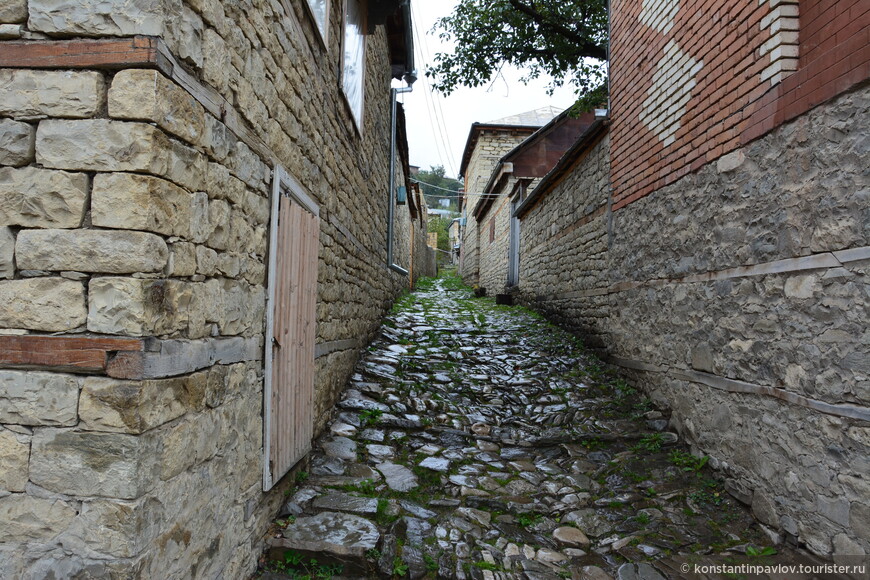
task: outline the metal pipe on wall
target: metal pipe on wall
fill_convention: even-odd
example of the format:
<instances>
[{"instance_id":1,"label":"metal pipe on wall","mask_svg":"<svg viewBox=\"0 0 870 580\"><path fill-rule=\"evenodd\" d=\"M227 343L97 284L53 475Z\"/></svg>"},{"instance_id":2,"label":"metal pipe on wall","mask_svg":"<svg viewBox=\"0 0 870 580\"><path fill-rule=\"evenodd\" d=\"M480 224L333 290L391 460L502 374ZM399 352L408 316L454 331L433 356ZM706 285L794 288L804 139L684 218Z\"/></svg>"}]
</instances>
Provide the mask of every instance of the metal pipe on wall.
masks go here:
<instances>
[{"instance_id":1,"label":"metal pipe on wall","mask_svg":"<svg viewBox=\"0 0 870 580\"><path fill-rule=\"evenodd\" d=\"M410 81L407 87L391 89L391 132L390 165L388 207L387 248L387 262L390 269L404 275L410 275L408 270L394 263L394 243L393 239L394 235L394 231L396 184L396 179L395 175L396 167L396 151L397 145L396 141L397 123L397 95L400 93L407 93L413 91ZM408 82L410 75L406 75L406 82Z\"/></svg>"}]
</instances>

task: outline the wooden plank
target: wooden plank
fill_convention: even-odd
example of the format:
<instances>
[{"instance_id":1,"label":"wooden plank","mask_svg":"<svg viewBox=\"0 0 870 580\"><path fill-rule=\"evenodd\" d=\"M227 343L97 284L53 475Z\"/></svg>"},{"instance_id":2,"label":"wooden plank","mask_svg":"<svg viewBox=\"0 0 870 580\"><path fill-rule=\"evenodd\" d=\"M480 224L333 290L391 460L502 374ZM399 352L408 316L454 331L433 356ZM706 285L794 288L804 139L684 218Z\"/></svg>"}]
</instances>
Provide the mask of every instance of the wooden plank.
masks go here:
<instances>
[{"instance_id":1,"label":"wooden plank","mask_svg":"<svg viewBox=\"0 0 870 580\"><path fill-rule=\"evenodd\" d=\"M311 221L315 218L306 212L300 212L301 224L299 235L300 254L299 297L300 308L296 318L300 334L297 352L299 373L296 416L297 421L296 426L295 455L302 457L307 450L308 442L311 436L308 429L312 409L309 396L310 386L310 359L309 349L314 345L314 338L310 331L312 317L309 311L310 294L311 250Z\"/></svg>"},{"instance_id":2,"label":"wooden plank","mask_svg":"<svg viewBox=\"0 0 870 580\"><path fill-rule=\"evenodd\" d=\"M101 372L105 370L110 352L125 351L144 351L144 342L140 339L112 338L84 336L25 336L0 336L0 365L21 366L30 366L71 370L85 372Z\"/></svg>"},{"instance_id":3,"label":"wooden plank","mask_svg":"<svg viewBox=\"0 0 870 580\"><path fill-rule=\"evenodd\" d=\"M0 67L15 68L108 68L155 67L158 59L158 43L155 37L137 36L131 38L88 40L81 39L71 40L44 40L3 42L0 46Z\"/></svg>"},{"instance_id":4,"label":"wooden plank","mask_svg":"<svg viewBox=\"0 0 870 580\"><path fill-rule=\"evenodd\" d=\"M319 218L312 214L309 218L310 230L308 236L309 250L307 262L308 267L306 285L308 299L307 312L307 332L305 348L306 380L306 397L304 402L305 422L305 430L301 439L303 456L310 451L313 436L314 418L315 348L317 329L317 295L319 256Z\"/></svg>"},{"instance_id":5,"label":"wooden plank","mask_svg":"<svg viewBox=\"0 0 870 580\"><path fill-rule=\"evenodd\" d=\"M731 393L759 395L766 395L794 405L807 408L827 414L866 421L870 421L870 407L851 404L830 403L809 398L799 394L775 387L754 384L697 371L677 369L672 373L676 378L686 380Z\"/></svg>"},{"instance_id":6,"label":"wooden plank","mask_svg":"<svg viewBox=\"0 0 870 580\"><path fill-rule=\"evenodd\" d=\"M299 285L301 265L305 258L300 253L299 234L302 222L301 207L287 198L292 218L287 234L290 242L286 252L293 257L286 270L289 295L289 307L284 314L287 327L287 344L285 376L287 392L284 411L288 424L283 436L283 463L288 469L292 466L297 450L300 405L299 396L299 353L300 331L298 317L300 313L301 294Z\"/></svg>"},{"instance_id":7,"label":"wooden plank","mask_svg":"<svg viewBox=\"0 0 870 580\"><path fill-rule=\"evenodd\" d=\"M142 352L120 352L109 360L106 369L107 374L113 378L130 379L145 379L162 378L190 373L217 364L227 364L260 359L260 344L258 338L227 337L196 340L157 340L149 349Z\"/></svg>"},{"instance_id":8,"label":"wooden plank","mask_svg":"<svg viewBox=\"0 0 870 580\"><path fill-rule=\"evenodd\" d=\"M263 434L264 443L262 468L263 474L263 488L266 492L274 486L273 473L273 463L274 427L273 422L274 412L273 397L274 375L275 371L274 362L275 347L274 340L278 262L277 242L278 238L279 206L281 184L276 167L273 177L270 217L267 284L268 283L266 310L266 330L264 350L265 367L264 371Z\"/></svg>"},{"instance_id":9,"label":"wooden plank","mask_svg":"<svg viewBox=\"0 0 870 580\"><path fill-rule=\"evenodd\" d=\"M222 119L227 102L215 89L201 83L181 67L162 39L157 44L156 48L160 56L159 67L164 74L190 93L206 110L218 119Z\"/></svg>"}]
</instances>

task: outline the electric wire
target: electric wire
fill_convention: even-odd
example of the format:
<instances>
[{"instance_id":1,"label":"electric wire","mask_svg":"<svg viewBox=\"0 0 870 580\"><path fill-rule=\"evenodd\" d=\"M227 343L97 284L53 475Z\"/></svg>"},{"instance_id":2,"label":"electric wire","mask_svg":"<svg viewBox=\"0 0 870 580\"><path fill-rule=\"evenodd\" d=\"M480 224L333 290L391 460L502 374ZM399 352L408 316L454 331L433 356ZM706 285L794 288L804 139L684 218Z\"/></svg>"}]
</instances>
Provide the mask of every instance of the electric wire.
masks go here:
<instances>
[{"instance_id":1,"label":"electric wire","mask_svg":"<svg viewBox=\"0 0 870 580\"><path fill-rule=\"evenodd\" d=\"M426 104L430 127L435 143L438 156L443 166L448 168L452 174L456 176L456 170L451 153L452 147L444 118L443 109L433 92L425 74L421 74L420 79L424 86L424 100ZM417 50L424 64L431 62L425 36L420 31L417 18L412 16L412 22L417 40ZM411 3L413 15L415 4Z\"/></svg>"},{"instance_id":2,"label":"electric wire","mask_svg":"<svg viewBox=\"0 0 870 580\"><path fill-rule=\"evenodd\" d=\"M474 197L489 197L493 198L506 196L510 194L506 193L459 193L454 190L437 186L412 178L409 178L411 182L429 187L454 194L455 195L446 195L438 194L438 198L451 198Z\"/></svg>"},{"instance_id":3,"label":"electric wire","mask_svg":"<svg viewBox=\"0 0 870 580\"><path fill-rule=\"evenodd\" d=\"M452 162L452 157L449 153L453 151L452 143L450 139L450 133L446 125L445 117L442 106L443 96L439 93L436 95L434 91L432 91L430 86L430 94L435 105L437 106L438 114L436 114L436 119L439 120L443 128L446 147L448 151L448 159L450 159L450 166L453 175L458 175ZM429 47L424 37L422 40L422 49L425 54L426 63L430 60Z\"/></svg>"}]
</instances>

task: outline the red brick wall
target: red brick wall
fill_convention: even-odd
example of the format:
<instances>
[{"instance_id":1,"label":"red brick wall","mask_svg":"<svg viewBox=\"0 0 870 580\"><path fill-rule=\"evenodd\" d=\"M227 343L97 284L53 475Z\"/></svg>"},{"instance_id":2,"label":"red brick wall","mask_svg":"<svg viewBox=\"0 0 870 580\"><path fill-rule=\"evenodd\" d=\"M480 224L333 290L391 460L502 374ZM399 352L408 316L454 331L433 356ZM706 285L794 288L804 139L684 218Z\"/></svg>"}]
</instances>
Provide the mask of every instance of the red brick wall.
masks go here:
<instances>
[{"instance_id":1,"label":"red brick wall","mask_svg":"<svg viewBox=\"0 0 870 580\"><path fill-rule=\"evenodd\" d=\"M776 126L868 78L870 67L867 0L767 0L762 2L738 0L612 0L611 115L613 206L617 210L760 136Z\"/></svg>"},{"instance_id":2,"label":"red brick wall","mask_svg":"<svg viewBox=\"0 0 870 580\"><path fill-rule=\"evenodd\" d=\"M844 43L854 36L867 31L867 13L870 9L870 4L865 0L843 0L836 2L817 0L800 0L800 66L805 66L829 51ZM868 47L866 41L864 47Z\"/></svg>"}]
</instances>

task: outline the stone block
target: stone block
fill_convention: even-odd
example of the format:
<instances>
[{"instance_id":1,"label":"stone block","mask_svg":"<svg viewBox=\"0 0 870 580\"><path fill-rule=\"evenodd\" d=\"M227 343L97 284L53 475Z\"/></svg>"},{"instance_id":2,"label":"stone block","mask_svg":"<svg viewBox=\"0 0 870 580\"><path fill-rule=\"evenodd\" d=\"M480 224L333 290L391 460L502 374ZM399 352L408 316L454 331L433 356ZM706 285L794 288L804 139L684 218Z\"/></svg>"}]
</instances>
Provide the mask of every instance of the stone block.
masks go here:
<instances>
[{"instance_id":1,"label":"stone block","mask_svg":"<svg viewBox=\"0 0 870 580\"><path fill-rule=\"evenodd\" d=\"M188 310L190 299L190 289L186 283L172 280L156 280L110 277L102 277L90 280L88 296L89 299L87 321L88 330L95 332L136 336L172 334L186 329L188 322Z\"/></svg>"},{"instance_id":2,"label":"stone block","mask_svg":"<svg viewBox=\"0 0 870 580\"><path fill-rule=\"evenodd\" d=\"M197 246L196 249L197 273L207 276L212 276L215 274L217 266L217 252L205 246Z\"/></svg>"},{"instance_id":3,"label":"stone block","mask_svg":"<svg viewBox=\"0 0 870 580\"><path fill-rule=\"evenodd\" d=\"M118 558L131 558L137 556L150 546L159 531L159 525L165 516L161 503L153 498L147 497L133 502L97 499L82 503L80 515L62 535L59 540L65 548L77 553L85 553L90 550Z\"/></svg>"},{"instance_id":4,"label":"stone block","mask_svg":"<svg viewBox=\"0 0 870 580\"><path fill-rule=\"evenodd\" d=\"M136 171L162 175L167 174L171 147L168 137L158 128L149 124L101 119L79 120L53 120L41 121L37 130L36 147L36 160L45 167L93 171Z\"/></svg>"},{"instance_id":5,"label":"stone block","mask_svg":"<svg viewBox=\"0 0 870 580\"><path fill-rule=\"evenodd\" d=\"M221 295L221 302L222 308L219 312L219 322L221 335L237 335L244 334L263 320L265 307L265 295L262 288L256 288L244 283L233 280L226 280L222 282Z\"/></svg>"},{"instance_id":6,"label":"stone block","mask_svg":"<svg viewBox=\"0 0 870 580\"><path fill-rule=\"evenodd\" d=\"M15 494L0 498L0 520L3 524L0 528L0 543L11 542L20 543L26 541L37 541L46 542L51 540L70 525L77 514L76 510L68 503L59 499L47 499Z\"/></svg>"},{"instance_id":7,"label":"stone block","mask_svg":"<svg viewBox=\"0 0 870 580\"><path fill-rule=\"evenodd\" d=\"M738 149L719 158L716 163L716 168L718 173L727 173L735 170L741 166L746 160L745 154L742 149Z\"/></svg>"},{"instance_id":8,"label":"stone block","mask_svg":"<svg viewBox=\"0 0 870 580\"><path fill-rule=\"evenodd\" d=\"M191 291L191 298L189 316L189 337L194 338L210 336L213 325L220 322L222 310L221 282L214 278L204 283L195 283L190 285Z\"/></svg>"},{"instance_id":9,"label":"stone block","mask_svg":"<svg viewBox=\"0 0 870 580\"><path fill-rule=\"evenodd\" d=\"M226 201L220 200L214 200L209 203L209 225L211 233L208 239L208 245L216 249L223 250L227 248L231 225L231 210L230 206Z\"/></svg>"},{"instance_id":10,"label":"stone block","mask_svg":"<svg viewBox=\"0 0 870 580\"><path fill-rule=\"evenodd\" d=\"M196 259L196 252L197 246L191 243L183 242L177 242L169 245L170 255L165 271L168 276L179 277L186 277L195 275L197 266Z\"/></svg>"},{"instance_id":11,"label":"stone block","mask_svg":"<svg viewBox=\"0 0 870 580\"><path fill-rule=\"evenodd\" d=\"M2 370L0 374L0 423L35 426L71 426L76 424L78 397L82 379L71 375L43 372Z\"/></svg>"},{"instance_id":12,"label":"stone block","mask_svg":"<svg viewBox=\"0 0 870 580\"><path fill-rule=\"evenodd\" d=\"M13 277L15 272L14 254L15 242L15 238L11 229L7 226L0 226L0 278L8 279Z\"/></svg>"},{"instance_id":13,"label":"stone block","mask_svg":"<svg viewBox=\"0 0 870 580\"><path fill-rule=\"evenodd\" d=\"M0 119L0 165L19 166L26 165L34 160L35 153L35 129L33 125L8 119Z\"/></svg>"},{"instance_id":14,"label":"stone block","mask_svg":"<svg viewBox=\"0 0 870 580\"><path fill-rule=\"evenodd\" d=\"M0 171L0 221L3 225L44 228L76 228L81 225L85 212L85 204L88 187L88 177L84 174L50 170L33 167L15 168L2 167Z\"/></svg>"},{"instance_id":15,"label":"stone block","mask_svg":"<svg viewBox=\"0 0 870 580\"><path fill-rule=\"evenodd\" d=\"M31 30L48 33L60 33L87 36L116 36L149 35L159 36L163 34L165 13L163 0L30 0L28 5L29 11L28 23Z\"/></svg>"},{"instance_id":16,"label":"stone block","mask_svg":"<svg viewBox=\"0 0 870 580\"><path fill-rule=\"evenodd\" d=\"M16 248L16 258L19 269L112 273L161 272L168 261L168 249L163 239L156 235L142 232L101 230L24 230L18 233Z\"/></svg>"},{"instance_id":17,"label":"stone block","mask_svg":"<svg viewBox=\"0 0 870 580\"><path fill-rule=\"evenodd\" d=\"M81 428L90 430L138 434L156 427L184 415L187 411L204 408L207 377L206 371L189 376L162 380L124 381L98 377L85 379L79 402L79 415L81 419Z\"/></svg>"},{"instance_id":18,"label":"stone block","mask_svg":"<svg viewBox=\"0 0 870 580\"><path fill-rule=\"evenodd\" d=\"M16 40L22 37L23 25L19 24L0 24L0 39L5 40Z\"/></svg>"},{"instance_id":19,"label":"stone block","mask_svg":"<svg viewBox=\"0 0 870 580\"><path fill-rule=\"evenodd\" d=\"M47 331L52 332L73 330L83 325L87 317L84 288L82 283L59 278L33 278L18 280L0 280L0 327Z\"/></svg>"},{"instance_id":20,"label":"stone block","mask_svg":"<svg viewBox=\"0 0 870 580\"><path fill-rule=\"evenodd\" d=\"M790 277L785 281L784 290L785 296L789 298L801 299L812 298L815 293L819 290L818 277L814 275L799 275Z\"/></svg>"},{"instance_id":21,"label":"stone block","mask_svg":"<svg viewBox=\"0 0 870 580\"><path fill-rule=\"evenodd\" d=\"M96 433L46 428L35 431L32 442L30 469L30 481L52 492L89 497L96 496L125 499L137 499L151 488L154 480L156 456L153 440L147 437L113 433Z\"/></svg>"},{"instance_id":22,"label":"stone block","mask_svg":"<svg viewBox=\"0 0 870 580\"><path fill-rule=\"evenodd\" d=\"M25 437L16 434L11 431L3 429L0 433L0 491L15 492L24 492L28 479L28 468L30 448L29 443L19 440Z\"/></svg>"},{"instance_id":23,"label":"stone block","mask_svg":"<svg viewBox=\"0 0 870 580\"><path fill-rule=\"evenodd\" d=\"M237 278L240 273L240 261L239 256L231 253L223 253L218 257L217 270L223 275L230 278Z\"/></svg>"},{"instance_id":24,"label":"stone block","mask_svg":"<svg viewBox=\"0 0 870 580\"><path fill-rule=\"evenodd\" d=\"M191 65L198 70L202 68L203 62L203 33L204 25L201 17L187 5L182 5L180 14L173 18L166 18L166 32L165 37L174 54L181 60Z\"/></svg>"},{"instance_id":25,"label":"stone block","mask_svg":"<svg viewBox=\"0 0 870 580\"><path fill-rule=\"evenodd\" d=\"M91 203L92 221L95 226L124 229L145 230L172 236L189 238L192 228L192 214L195 200L193 195L168 181L150 176L126 173L112 173L95 175Z\"/></svg>"},{"instance_id":26,"label":"stone block","mask_svg":"<svg viewBox=\"0 0 870 580\"><path fill-rule=\"evenodd\" d=\"M194 192L194 199L191 211L191 217L190 226L191 230L190 237L194 242L203 243L208 239L212 232L210 224L209 213L209 200L208 195L204 192Z\"/></svg>"},{"instance_id":27,"label":"stone block","mask_svg":"<svg viewBox=\"0 0 870 580\"><path fill-rule=\"evenodd\" d=\"M115 119L143 120L155 123L167 132L172 134L191 144L202 145L205 131L205 112L202 106L185 90L155 70L129 69L118 73L114 78L108 94L109 115Z\"/></svg>"},{"instance_id":28,"label":"stone block","mask_svg":"<svg viewBox=\"0 0 870 580\"><path fill-rule=\"evenodd\" d=\"M163 444L161 448L160 465L160 478L165 481L178 475L194 464L196 460L196 448L192 443L195 439L195 423L189 419L185 419L171 427L163 438Z\"/></svg>"},{"instance_id":29,"label":"stone block","mask_svg":"<svg viewBox=\"0 0 870 580\"><path fill-rule=\"evenodd\" d=\"M24 22L27 18L28 13L26 0L4 0L0 6L0 22L7 23L15 23Z\"/></svg>"},{"instance_id":30,"label":"stone block","mask_svg":"<svg viewBox=\"0 0 870 580\"><path fill-rule=\"evenodd\" d=\"M203 75L205 81L219 90L223 89L227 86L229 78L230 62L230 58L226 43L219 33L210 28L206 28L203 37L203 54L204 52Z\"/></svg>"},{"instance_id":31,"label":"stone block","mask_svg":"<svg viewBox=\"0 0 870 580\"><path fill-rule=\"evenodd\" d=\"M83 118L92 117L103 104L104 82L103 77L100 73L84 71L59 71L24 69L2 69L0 73L0 115L18 118L62 117L67 118Z\"/></svg>"},{"instance_id":32,"label":"stone block","mask_svg":"<svg viewBox=\"0 0 870 580\"><path fill-rule=\"evenodd\" d=\"M166 170L165 177L191 191L201 191L205 187L208 162L207 158L194 149L176 140L171 140L169 148L166 154Z\"/></svg>"},{"instance_id":33,"label":"stone block","mask_svg":"<svg viewBox=\"0 0 870 580\"><path fill-rule=\"evenodd\" d=\"M248 223L241 211L234 210L231 215L230 220L230 234L227 245L228 250L242 253L253 252L263 256L260 252L262 241L260 227L256 230Z\"/></svg>"}]
</instances>

